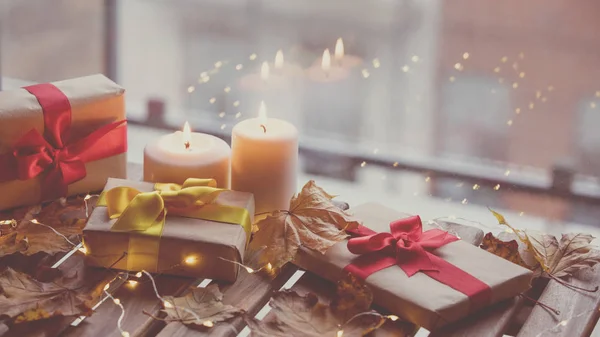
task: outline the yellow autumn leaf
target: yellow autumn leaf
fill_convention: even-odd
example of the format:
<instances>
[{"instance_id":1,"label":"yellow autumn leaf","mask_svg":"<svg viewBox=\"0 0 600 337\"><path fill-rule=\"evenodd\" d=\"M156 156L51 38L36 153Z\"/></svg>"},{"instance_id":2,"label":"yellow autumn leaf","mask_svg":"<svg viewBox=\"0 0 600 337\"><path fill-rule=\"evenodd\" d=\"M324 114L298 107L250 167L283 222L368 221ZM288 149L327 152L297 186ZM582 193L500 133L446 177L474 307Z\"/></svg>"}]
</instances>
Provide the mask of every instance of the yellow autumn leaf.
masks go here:
<instances>
[{"instance_id":1,"label":"yellow autumn leaf","mask_svg":"<svg viewBox=\"0 0 600 337\"><path fill-rule=\"evenodd\" d=\"M277 268L294 259L299 247L303 246L324 253L334 244L347 238L346 229L353 229L358 227L359 223L353 216L337 207L332 201L333 196L329 194L319 187L311 180L305 185L300 193L291 199L289 211L275 211L257 224L258 228L250 245L250 249L254 251L262 251L260 259L263 263L271 263L273 268Z\"/></svg>"}]
</instances>

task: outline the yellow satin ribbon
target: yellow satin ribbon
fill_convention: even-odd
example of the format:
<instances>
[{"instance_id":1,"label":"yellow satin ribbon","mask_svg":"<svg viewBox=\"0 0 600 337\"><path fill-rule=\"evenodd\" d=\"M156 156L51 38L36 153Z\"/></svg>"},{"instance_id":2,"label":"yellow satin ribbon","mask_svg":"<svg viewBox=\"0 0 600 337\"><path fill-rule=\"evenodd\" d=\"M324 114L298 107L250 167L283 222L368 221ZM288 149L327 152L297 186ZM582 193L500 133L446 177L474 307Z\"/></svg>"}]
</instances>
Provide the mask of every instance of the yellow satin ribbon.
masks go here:
<instances>
[{"instance_id":1,"label":"yellow satin ribbon","mask_svg":"<svg viewBox=\"0 0 600 337\"><path fill-rule=\"evenodd\" d=\"M213 203L219 194L226 190L216 188L216 181L212 179L202 179L188 178L183 185L156 183L154 192L142 192L130 187L116 187L102 193L96 205L106 207L110 219L118 219L111 227L111 231L138 233L142 235L131 236L129 243L129 255L145 255L146 263L137 263L138 267L134 268L132 264L134 259L128 258L128 269L139 269L140 264L147 269L157 262L158 246L165 224L167 213L185 217L200 219L239 225L243 227L248 242L250 238L252 226L249 212L244 208Z\"/></svg>"}]
</instances>

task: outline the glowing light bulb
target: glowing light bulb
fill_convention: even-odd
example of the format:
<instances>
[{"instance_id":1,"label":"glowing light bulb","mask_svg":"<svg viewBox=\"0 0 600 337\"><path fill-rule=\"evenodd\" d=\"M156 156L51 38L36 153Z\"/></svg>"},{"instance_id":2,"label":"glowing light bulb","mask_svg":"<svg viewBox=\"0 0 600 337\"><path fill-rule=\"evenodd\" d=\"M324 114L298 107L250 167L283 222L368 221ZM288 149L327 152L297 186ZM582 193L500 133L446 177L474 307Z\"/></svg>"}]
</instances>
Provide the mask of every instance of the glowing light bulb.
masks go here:
<instances>
[{"instance_id":1,"label":"glowing light bulb","mask_svg":"<svg viewBox=\"0 0 600 337\"><path fill-rule=\"evenodd\" d=\"M209 328L214 326L214 323L211 321L205 321L204 323L203 321L203 325L206 327L210 327Z\"/></svg>"},{"instance_id":2,"label":"glowing light bulb","mask_svg":"<svg viewBox=\"0 0 600 337\"><path fill-rule=\"evenodd\" d=\"M130 288L134 288L138 285L138 281L134 280L128 280L128 286L129 284Z\"/></svg>"},{"instance_id":3,"label":"glowing light bulb","mask_svg":"<svg viewBox=\"0 0 600 337\"><path fill-rule=\"evenodd\" d=\"M108 283L104 286L103 290L106 291L109 289L110 285L110 283Z\"/></svg>"},{"instance_id":4,"label":"glowing light bulb","mask_svg":"<svg viewBox=\"0 0 600 337\"><path fill-rule=\"evenodd\" d=\"M166 308L172 308L174 307L173 304L167 301L163 301L163 306Z\"/></svg>"},{"instance_id":5,"label":"glowing light bulb","mask_svg":"<svg viewBox=\"0 0 600 337\"><path fill-rule=\"evenodd\" d=\"M140 278L142 276L142 272L140 271L141 272L138 272L134 275L138 278Z\"/></svg>"},{"instance_id":6,"label":"glowing light bulb","mask_svg":"<svg viewBox=\"0 0 600 337\"><path fill-rule=\"evenodd\" d=\"M325 72L326 76L328 76L331 68L331 55L329 49L325 49L325 50L323 53L321 65L322 70Z\"/></svg>"},{"instance_id":7,"label":"glowing light bulb","mask_svg":"<svg viewBox=\"0 0 600 337\"><path fill-rule=\"evenodd\" d=\"M119 299L118 298L114 298L116 299L113 299L113 302L117 305L119 305L121 303Z\"/></svg>"},{"instance_id":8,"label":"glowing light bulb","mask_svg":"<svg viewBox=\"0 0 600 337\"><path fill-rule=\"evenodd\" d=\"M184 125L182 137L184 146L185 146L185 149L189 149L191 144L190 145L191 137L191 132L190 127L188 122L186 121Z\"/></svg>"},{"instance_id":9,"label":"glowing light bulb","mask_svg":"<svg viewBox=\"0 0 600 337\"><path fill-rule=\"evenodd\" d=\"M85 201L89 200L92 196L89 194L87 194L84 198Z\"/></svg>"},{"instance_id":10,"label":"glowing light bulb","mask_svg":"<svg viewBox=\"0 0 600 337\"><path fill-rule=\"evenodd\" d=\"M245 267L245 269L246 269L248 273L254 273L254 269L253 269L249 267Z\"/></svg>"},{"instance_id":11,"label":"glowing light bulb","mask_svg":"<svg viewBox=\"0 0 600 337\"><path fill-rule=\"evenodd\" d=\"M395 321L399 319L399 317L395 315L387 315L389 316L385 316L392 321Z\"/></svg>"},{"instance_id":12,"label":"glowing light bulb","mask_svg":"<svg viewBox=\"0 0 600 337\"><path fill-rule=\"evenodd\" d=\"M268 64L267 62L263 62L261 68L260 76L263 81L264 81L268 80L269 76L270 69Z\"/></svg>"},{"instance_id":13,"label":"glowing light bulb","mask_svg":"<svg viewBox=\"0 0 600 337\"><path fill-rule=\"evenodd\" d=\"M271 263L268 263L266 267L268 271L271 271L273 268Z\"/></svg>"},{"instance_id":14,"label":"glowing light bulb","mask_svg":"<svg viewBox=\"0 0 600 337\"><path fill-rule=\"evenodd\" d=\"M280 50L282 49L278 50L275 56L275 58L274 65L275 69L282 69L283 67L284 62L284 58L282 50Z\"/></svg>"},{"instance_id":15,"label":"glowing light bulb","mask_svg":"<svg viewBox=\"0 0 600 337\"><path fill-rule=\"evenodd\" d=\"M33 219L31 220L30 221L30 222L36 224L40 224L40 223L37 219Z\"/></svg>"},{"instance_id":16,"label":"glowing light bulb","mask_svg":"<svg viewBox=\"0 0 600 337\"><path fill-rule=\"evenodd\" d=\"M185 257L184 263L188 265L192 265L196 263L198 260L199 259L195 256L190 256L192 255Z\"/></svg>"},{"instance_id":17,"label":"glowing light bulb","mask_svg":"<svg viewBox=\"0 0 600 337\"><path fill-rule=\"evenodd\" d=\"M129 332L125 331L124 331L122 332L121 333L122 337L130 337L130 336Z\"/></svg>"},{"instance_id":18,"label":"glowing light bulb","mask_svg":"<svg viewBox=\"0 0 600 337\"><path fill-rule=\"evenodd\" d=\"M342 337L344 332L344 330L338 330L336 336L337 337Z\"/></svg>"},{"instance_id":19,"label":"glowing light bulb","mask_svg":"<svg viewBox=\"0 0 600 337\"><path fill-rule=\"evenodd\" d=\"M84 254L87 254L87 251L86 247L82 247L77 250Z\"/></svg>"},{"instance_id":20,"label":"glowing light bulb","mask_svg":"<svg viewBox=\"0 0 600 337\"><path fill-rule=\"evenodd\" d=\"M343 58L345 53L344 48L343 40L342 38L338 38L336 42L334 53L334 59L338 62L340 62Z\"/></svg>"}]
</instances>

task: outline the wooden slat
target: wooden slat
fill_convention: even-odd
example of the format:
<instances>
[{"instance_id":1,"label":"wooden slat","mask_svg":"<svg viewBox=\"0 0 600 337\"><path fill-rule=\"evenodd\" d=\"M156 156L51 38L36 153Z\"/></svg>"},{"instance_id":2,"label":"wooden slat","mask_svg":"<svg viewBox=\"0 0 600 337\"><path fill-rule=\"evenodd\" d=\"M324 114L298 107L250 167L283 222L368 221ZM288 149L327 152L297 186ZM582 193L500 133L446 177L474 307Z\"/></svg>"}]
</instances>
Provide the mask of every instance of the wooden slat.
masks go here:
<instances>
[{"instance_id":1,"label":"wooden slat","mask_svg":"<svg viewBox=\"0 0 600 337\"><path fill-rule=\"evenodd\" d=\"M523 302L523 298L517 297L513 299L499 303L468 318L452 324L439 330L432 332L428 337L457 337L502 336L504 331L508 326L511 320L522 306Z\"/></svg>"},{"instance_id":2,"label":"wooden slat","mask_svg":"<svg viewBox=\"0 0 600 337\"><path fill-rule=\"evenodd\" d=\"M245 310L248 315L253 316L268 302L271 297L273 292L281 288L294 273L298 269L294 266L287 264L275 279L271 279L263 275L257 274L249 274L241 272L236 282L231 285L222 285L221 290L224 295L223 302ZM169 323L160 333L157 337L203 337L207 336L216 337L225 337L234 336L244 328L245 322L240 317L227 322L216 324L212 329L194 330L189 328L180 323Z\"/></svg>"},{"instance_id":3,"label":"wooden slat","mask_svg":"<svg viewBox=\"0 0 600 337\"><path fill-rule=\"evenodd\" d=\"M570 289L551 279L538 301L560 311L560 315L556 315L547 311L539 305L535 307L519 333L518 337L539 336L562 336L566 337L579 336L589 336L598 320L600 312L600 291L591 293ZM600 284L600 266L596 266L579 272L567 283L583 288L592 289Z\"/></svg>"}]
</instances>

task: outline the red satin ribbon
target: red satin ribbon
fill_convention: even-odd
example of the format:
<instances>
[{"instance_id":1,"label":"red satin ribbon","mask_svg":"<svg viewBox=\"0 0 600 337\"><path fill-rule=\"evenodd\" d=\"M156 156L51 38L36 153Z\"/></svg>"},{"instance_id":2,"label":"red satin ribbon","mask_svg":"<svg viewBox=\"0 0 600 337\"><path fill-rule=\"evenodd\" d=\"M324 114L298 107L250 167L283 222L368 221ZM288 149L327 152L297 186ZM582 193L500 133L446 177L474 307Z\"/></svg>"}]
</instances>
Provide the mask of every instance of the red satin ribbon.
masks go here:
<instances>
[{"instance_id":1,"label":"red satin ribbon","mask_svg":"<svg viewBox=\"0 0 600 337\"><path fill-rule=\"evenodd\" d=\"M459 239L443 230L433 229L423 232L419 215L394 221L390 225L391 233L377 233L363 226L349 232L357 237L349 239L347 246L350 252L360 255L349 265L343 269L353 274L360 278L365 279L372 274L382 269L397 265L410 277L418 272L422 272L432 278L468 296L473 310L483 307L489 304L491 300L491 288L478 279L430 252L440 247Z\"/></svg>"},{"instance_id":2,"label":"red satin ribbon","mask_svg":"<svg viewBox=\"0 0 600 337\"><path fill-rule=\"evenodd\" d=\"M79 139L73 139L70 131L71 125L71 106L68 97L52 84L46 83L23 88L34 95L42 108L44 119L44 137L35 129L30 130L19 140L8 153L0 154L0 182L31 179L39 175L44 174L41 186L41 201L59 198L67 195L68 185L82 179L86 176L85 163L123 153L127 151L126 132L125 120L114 122L104 126ZM101 146L93 146L101 140Z\"/></svg>"}]
</instances>

